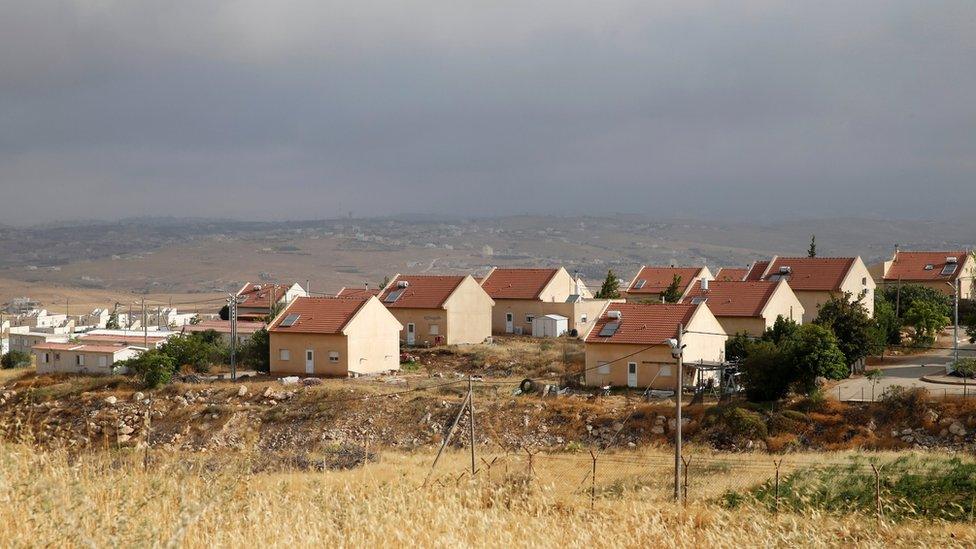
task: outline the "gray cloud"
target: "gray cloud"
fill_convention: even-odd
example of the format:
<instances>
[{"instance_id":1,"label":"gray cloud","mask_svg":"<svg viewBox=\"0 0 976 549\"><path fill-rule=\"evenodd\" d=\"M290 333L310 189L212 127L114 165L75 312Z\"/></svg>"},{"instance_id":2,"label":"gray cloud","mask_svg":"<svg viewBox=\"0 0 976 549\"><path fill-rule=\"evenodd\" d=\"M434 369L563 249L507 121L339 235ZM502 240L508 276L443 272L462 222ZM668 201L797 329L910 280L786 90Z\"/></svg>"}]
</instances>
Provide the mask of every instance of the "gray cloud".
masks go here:
<instances>
[{"instance_id":1,"label":"gray cloud","mask_svg":"<svg viewBox=\"0 0 976 549\"><path fill-rule=\"evenodd\" d=\"M145 214L229 216L250 219L328 217L348 210L363 215L426 211L468 214L614 212L780 219L793 215L954 216L976 208L976 6L970 2L648 2L639 0L446 2L210 1L183 3L122 0L34 1L5 5L0 33L0 223L86 217L111 218Z\"/></svg>"}]
</instances>

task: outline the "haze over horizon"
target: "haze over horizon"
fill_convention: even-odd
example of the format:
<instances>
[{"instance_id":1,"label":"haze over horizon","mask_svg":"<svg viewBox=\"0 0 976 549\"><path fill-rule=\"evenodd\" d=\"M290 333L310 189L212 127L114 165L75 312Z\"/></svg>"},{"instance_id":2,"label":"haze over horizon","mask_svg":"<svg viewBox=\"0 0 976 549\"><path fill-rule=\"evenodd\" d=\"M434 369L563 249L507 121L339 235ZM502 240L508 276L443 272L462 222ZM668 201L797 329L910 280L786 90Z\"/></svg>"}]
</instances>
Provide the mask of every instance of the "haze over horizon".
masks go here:
<instances>
[{"instance_id":1,"label":"haze over horizon","mask_svg":"<svg viewBox=\"0 0 976 549\"><path fill-rule=\"evenodd\" d=\"M468 3L215 0L183 5L150 1L93 0L35 1L7 5L0 30L0 224L156 216L284 220L433 212L461 216L639 213L677 218L770 222L792 218L954 219L972 214L976 201L976 4L962 1L789 4L764 1L735 3L617 0Z\"/></svg>"}]
</instances>

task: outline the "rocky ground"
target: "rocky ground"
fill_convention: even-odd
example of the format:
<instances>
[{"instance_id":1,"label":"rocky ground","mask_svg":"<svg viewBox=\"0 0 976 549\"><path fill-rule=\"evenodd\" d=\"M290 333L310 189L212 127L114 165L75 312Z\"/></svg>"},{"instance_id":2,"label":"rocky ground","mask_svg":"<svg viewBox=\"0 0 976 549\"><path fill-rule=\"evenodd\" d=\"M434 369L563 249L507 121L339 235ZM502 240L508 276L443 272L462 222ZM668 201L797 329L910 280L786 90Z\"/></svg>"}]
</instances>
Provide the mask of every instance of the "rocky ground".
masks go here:
<instances>
[{"instance_id":1,"label":"rocky ground","mask_svg":"<svg viewBox=\"0 0 976 549\"><path fill-rule=\"evenodd\" d=\"M308 380L304 383L285 385L275 381L177 383L152 392L140 389L127 378L92 378L25 375L6 382L0 390L0 435L9 440L29 440L41 445L74 448L153 448L199 451L226 449L292 454L314 454L342 448L380 448L417 449L440 444L460 410L466 383L449 385L437 378L411 384L401 383ZM688 442L728 451L760 450L783 452L806 450L937 448L972 451L976 442L976 403L967 401L926 402L917 394L909 392L883 402L862 404L804 399L776 409L745 403L687 407L683 423ZM604 398L586 394L545 395L512 395L513 386L484 384L476 385L476 436L478 445L511 452L526 447L550 450L667 445L675 427L672 402L649 403L619 395ZM467 415L462 415L453 445L467 444Z\"/></svg>"}]
</instances>

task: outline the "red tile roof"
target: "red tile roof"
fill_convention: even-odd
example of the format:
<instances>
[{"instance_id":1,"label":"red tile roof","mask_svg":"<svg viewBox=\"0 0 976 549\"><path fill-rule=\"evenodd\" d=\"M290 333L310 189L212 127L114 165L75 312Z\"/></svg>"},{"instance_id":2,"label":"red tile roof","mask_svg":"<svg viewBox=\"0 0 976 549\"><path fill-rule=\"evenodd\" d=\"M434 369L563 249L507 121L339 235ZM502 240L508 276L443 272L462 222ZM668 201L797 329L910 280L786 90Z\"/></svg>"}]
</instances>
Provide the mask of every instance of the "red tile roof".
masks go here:
<instances>
[{"instance_id":1,"label":"red tile roof","mask_svg":"<svg viewBox=\"0 0 976 549\"><path fill-rule=\"evenodd\" d=\"M679 324L689 322L699 306L688 304L652 304L630 303L613 303L598 320L586 339L586 343L614 343L652 345L665 343L668 338L676 338ZM599 335L607 323L619 321L608 316L609 311L621 311L620 326L612 336L603 337Z\"/></svg>"},{"instance_id":2,"label":"red tile roof","mask_svg":"<svg viewBox=\"0 0 976 549\"><path fill-rule=\"evenodd\" d=\"M727 316L744 317L758 317L776 289L778 282L766 281L724 281L717 280L708 282L709 290L703 290L700 282L696 282L681 303L693 303L692 298L701 297L707 298L706 303L712 313L717 317Z\"/></svg>"},{"instance_id":3,"label":"red tile roof","mask_svg":"<svg viewBox=\"0 0 976 549\"><path fill-rule=\"evenodd\" d=\"M897 251L894 260L884 275L883 280L922 281L954 280L962 273L962 267L968 256L968 251ZM946 257L955 257L958 265L953 273L949 275L942 275L943 268L947 265ZM931 268L925 269L930 264Z\"/></svg>"},{"instance_id":4,"label":"red tile roof","mask_svg":"<svg viewBox=\"0 0 976 549\"><path fill-rule=\"evenodd\" d=\"M240 298L244 298L240 303L239 307L262 307L270 310L271 291L275 291L273 301L276 303L282 300L290 287L283 285L275 285L271 283L252 283L248 282L237 295Z\"/></svg>"},{"instance_id":5,"label":"red tile roof","mask_svg":"<svg viewBox=\"0 0 976 549\"><path fill-rule=\"evenodd\" d=\"M282 333L298 333L339 334L345 326L360 309L367 303L368 299L328 297L297 297L274 321L269 328L269 332ZM297 321L291 326L281 326L282 322L291 315L298 315Z\"/></svg>"},{"instance_id":6,"label":"red tile roof","mask_svg":"<svg viewBox=\"0 0 976 549\"><path fill-rule=\"evenodd\" d=\"M371 288L367 290L366 288L350 288L344 287L337 293L337 297L358 297L365 298L371 296L377 296L381 293L382 289Z\"/></svg>"},{"instance_id":7,"label":"red tile roof","mask_svg":"<svg viewBox=\"0 0 976 549\"><path fill-rule=\"evenodd\" d=\"M702 271L702 267L655 267L643 266L634 279L630 287L626 290L628 294L658 294L666 290L672 282L675 275L681 276L679 291L683 292ZM637 288L643 279L644 283L642 287Z\"/></svg>"},{"instance_id":8,"label":"red tile roof","mask_svg":"<svg viewBox=\"0 0 976 549\"><path fill-rule=\"evenodd\" d=\"M522 299L531 300L538 299L545 288L558 272L558 268L496 268L481 283L483 289L494 299Z\"/></svg>"},{"instance_id":9,"label":"red tile roof","mask_svg":"<svg viewBox=\"0 0 976 549\"><path fill-rule=\"evenodd\" d=\"M156 336L150 335L145 337L142 335L126 335L94 334L89 335L79 335L78 337L82 342L87 344L88 342L99 343L125 344L141 346L143 343L156 344L169 338L162 336ZM137 333L134 329L131 333Z\"/></svg>"},{"instance_id":10,"label":"red tile roof","mask_svg":"<svg viewBox=\"0 0 976 549\"><path fill-rule=\"evenodd\" d=\"M389 308L442 308L445 302L464 279L464 276L420 275L398 275L382 293L379 297L381 302ZM402 294L393 302L386 301L389 294L400 290L404 290ZM400 281L408 282L406 288L399 288Z\"/></svg>"},{"instance_id":11,"label":"red tile roof","mask_svg":"<svg viewBox=\"0 0 976 549\"><path fill-rule=\"evenodd\" d=\"M749 269L745 277L745 280L752 281L758 281L762 280L762 276L769 264L769 261L756 261Z\"/></svg>"},{"instance_id":12,"label":"red tile roof","mask_svg":"<svg viewBox=\"0 0 976 549\"><path fill-rule=\"evenodd\" d=\"M857 258L842 258L776 257L762 280L779 280L781 268L790 267L790 272L787 276L788 283L794 291L831 291L838 290L845 277L855 262Z\"/></svg>"},{"instance_id":13,"label":"red tile roof","mask_svg":"<svg viewBox=\"0 0 976 549\"><path fill-rule=\"evenodd\" d=\"M745 280L750 270L749 268L727 268L720 268L715 275L715 280L740 281Z\"/></svg>"},{"instance_id":14,"label":"red tile roof","mask_svg":"<svg viewBox=\"0 0 976 549\"><path fill-rule=\"evenodd\" d=\"M212 330L216 332L229 334L231 331L230 322L222 320L209 320L202 321L197 324L188 324L183 327L184 333L198 333ZM237 325L238 334L241 335L251 334L265 327L265 322L251 322L238 320Z\"/></svg>"}]
</instances>

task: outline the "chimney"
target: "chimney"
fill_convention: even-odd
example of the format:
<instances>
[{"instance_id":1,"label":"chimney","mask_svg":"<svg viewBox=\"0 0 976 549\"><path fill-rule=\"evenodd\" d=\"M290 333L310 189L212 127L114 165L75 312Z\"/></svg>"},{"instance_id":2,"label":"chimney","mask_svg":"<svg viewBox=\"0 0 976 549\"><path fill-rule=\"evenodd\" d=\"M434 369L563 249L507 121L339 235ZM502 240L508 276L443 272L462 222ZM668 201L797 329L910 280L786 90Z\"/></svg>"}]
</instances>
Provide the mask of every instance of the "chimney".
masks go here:
<instances>
[{"instance_id":1,"label":"chimney","mask_svg":"<svg viewBox=\"0 0 976 549\"><path fill-rule=\"evenodd\" d=\"M709 280L703 278L701 281L701 289L706 293L709 289Z\"/></svg>"},{"instance_id":2,"label":"chimney","mask_svg":"<svg viewBox=\"0 0 976 549\"><path fill-rule=\"evenodd\" d=\"M369 290L369 283L368 281L364 281L364 286L366 291L368 292Z\"/></svg>"}]
</instances>

